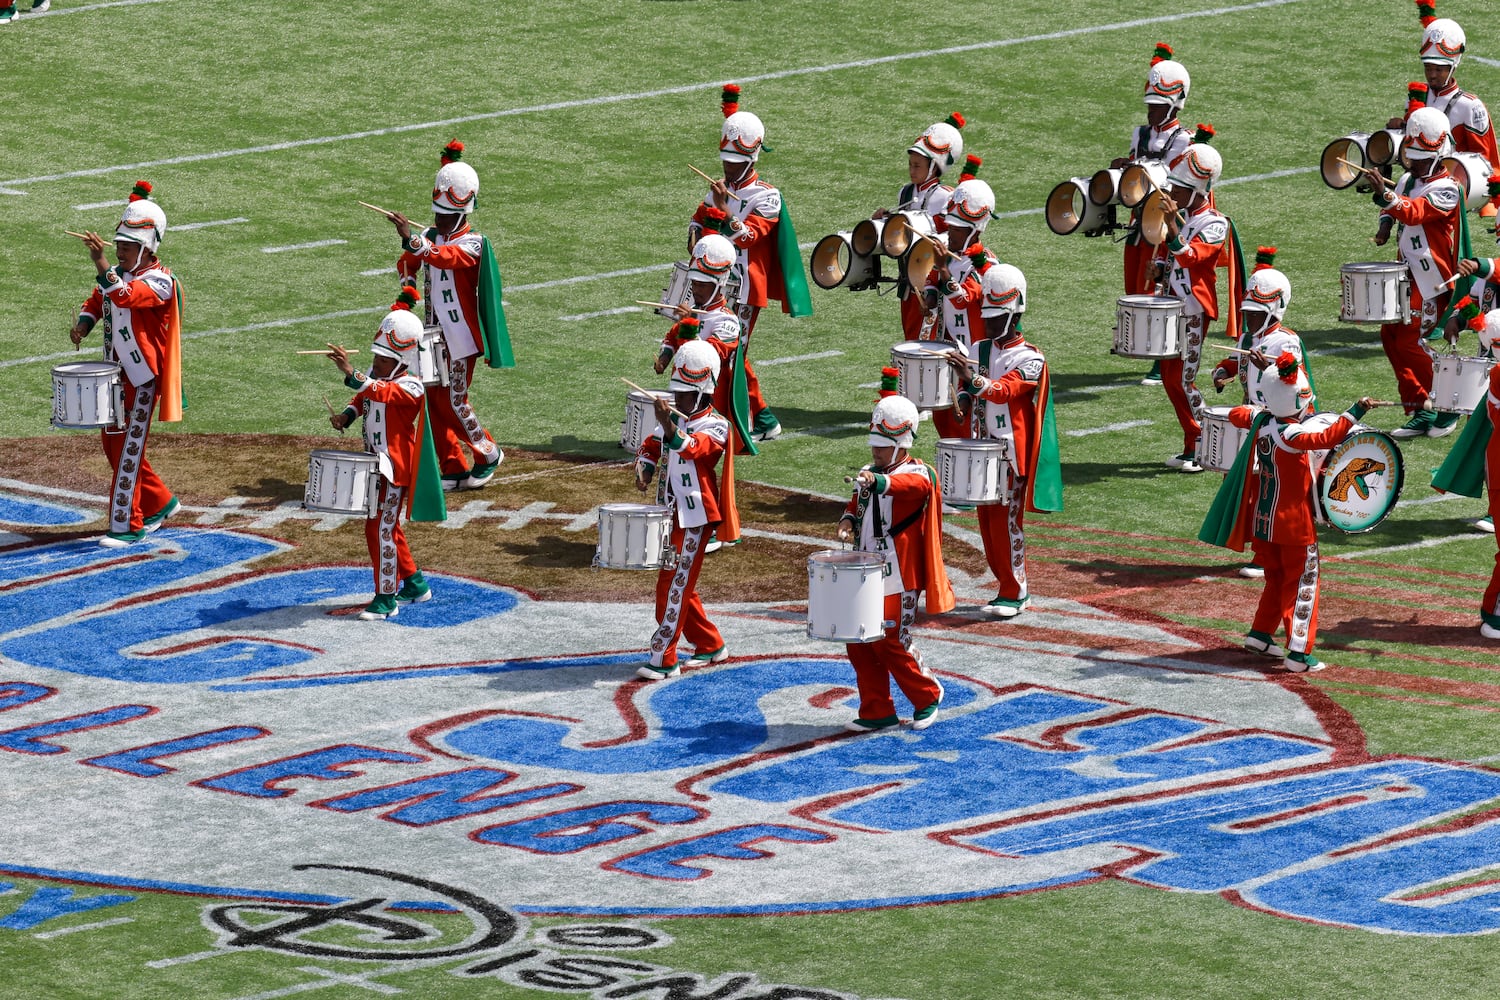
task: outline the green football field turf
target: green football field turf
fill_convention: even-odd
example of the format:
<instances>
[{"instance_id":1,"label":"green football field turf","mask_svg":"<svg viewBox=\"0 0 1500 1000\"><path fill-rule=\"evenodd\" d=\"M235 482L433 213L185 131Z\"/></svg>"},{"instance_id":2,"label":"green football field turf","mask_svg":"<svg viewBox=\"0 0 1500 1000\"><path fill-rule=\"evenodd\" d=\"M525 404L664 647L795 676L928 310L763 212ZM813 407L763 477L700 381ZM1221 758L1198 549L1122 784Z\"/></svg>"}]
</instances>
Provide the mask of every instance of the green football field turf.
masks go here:
<instances>
[{"instance_id":1,"label":"green football field turf","mask_svg":"<svg viewBox=\"0 0 1500 1000\"><path fill-rule=\"evenodd\" d=\"M327 361L292 354L330 341L364 345L394 292L397 251L393 230L356 199L423 217L440 147L456 135L483 182L474 226L497 246L518 367L478 374L472 397L503 446L616 459L626 376L649 385L660 318L621 310L663 288L666 264L685 255L686 221L704 189L687 164L714 171L720 83L736 79L768 130L761 174L783 190L804 246L893 203L912 138L956 109L999 202L983 243L1029 279L1028 338L1047 354L1058 405L1067 510L1030 519L1033 559L1109 564L1115 554L1070 527L1150 535L1163 560L1232 574L1236 557L1193 541L1220 477L1179 475L1161 464L1180 449L1180 433L1162 390L1136 385L1148 365L1109 353L1121 249L1108 240L1053 236L1038 210L1051 187L1125 152L1153 42L1167 39L1194 76L1184 123L1212 122L1226 167L1218 205L1235 219L1246 251L1273 243L1294 290L1287 320L1310 348L1323 409L1396 392L1375 328L1338 323L1338 266L1387 256L1368 242L1376 221L1368 198L1326 188L1314 169L1324 143L1399 113L1416 63L1417 15L1407 0L1119 5L1098 0L1022 0L1002 5L590 0L529 5L435 0L414 5L177 0L117 5L56 0L52 13L0 28L0 56L11 90L0 153L0 438L49 435L49 366L70 355L67 330L94 270L69 230L111 230L133 179L149 178L172 226L160 254L186 288L186 420L155 433L325 432L323 395L343 392ZM734 972L866 997L1481 997L1499 951L1493 937L1404 938L1290 922L1200 897L1110 882L1010 899L844 915L656 921L674 942L645 960L708 977ZM1495 542L1469 528L1485 501L1435 498L1426 482L1454 439L1406 441L1404 502L1371 534L1323 536L1327 587L1389 587L1366 623L1324 624L1329 659L1364 672L1313 680L1360 724L1371 751L1480 762L1495 754L1499 697L1486 697L1500 653L1435 647L1383 635L1380 626L1431 608L1474 618ZM900 333L895 298L812 288L815 316L761 315L754 350L765 391L787 434L738 467L741 478L829 496L864 459L870 390ZM303 984L305 959L259 952L158 969L145 963L211 947L197 900L162 895L132 910L132 924L50 939L0 927L0 985L10 997L249 997ZM1469 29L1463 84L1500 107L1500 25L1483 0L1441 0L1439 11ZM412 996L543 996L492 980L470 985L438 965L380 979ZM1246 582L1243 606L1202 606L1187 587L1162 616L1233 639L1245 629L1259 585ZM1455 682L1450 694L1403 701L1412 677ZM0 913L44 883L3 875ZM320 997L369 996L368 984L323 987ZM1477 252L1490 253L1490 230L1472 219ZM1402 418L1379 409L1369 423L1389 430ZM915 452L931 458L930 424Z\"/></svg>"}]
</instances>

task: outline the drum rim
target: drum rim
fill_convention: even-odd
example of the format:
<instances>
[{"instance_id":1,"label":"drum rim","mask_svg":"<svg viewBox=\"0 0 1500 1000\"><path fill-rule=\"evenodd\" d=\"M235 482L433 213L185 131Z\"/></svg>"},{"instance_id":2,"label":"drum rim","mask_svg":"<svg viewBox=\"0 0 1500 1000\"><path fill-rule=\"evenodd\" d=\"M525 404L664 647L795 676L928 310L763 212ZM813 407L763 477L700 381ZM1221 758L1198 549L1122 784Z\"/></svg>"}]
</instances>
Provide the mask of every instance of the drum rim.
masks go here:
<instances>
[{"instance_id":1,"label":"drum rim","mask_svg":"<svg viewBox=\"0 0 1500 1000\"><path fill-rule=\"evenodd\" d=\"M310 460L316 456L336 456L335 461L348 455L362 460L360 464L373 463L378 466L378 456L370 452L328 448L312 450L309 455Z\"/></svg>"},{"instance_id":2,"label":"drum rim","mask_svg":"<svg viewBox=\"0 0 1500 1000\"><path fill-rule=\"evenodd\" d=\"M66 375L82 375L86 373L119 375L122 371L122 366L117 363L102 361L70 361L54 366L52 370L53 376Z\"/></svg>"},{"instance_id":3,"label":"drum rim","mask_svg":"<svg viewBox=\"0 0 1500 1000\"><path fill-rule=\"evenodd\" d=\"M648 504L631 501L621 501L601 504L596 508L601 512L608 510L612 512L637 513L654 513L669 514L671 510L670 506L657 504Z\"/></svg>"},{"instance_id":4,"label":"drum rim","mask_svg":"<svg viewBox=\"0 0 1500 1000\"><path fill-rule=\"evenodd\" d=\"M807 565L810 570L815 565L840 566L882 567L886 561L880 553L854 549L825 549L809 554L807 558Z\"/></svg>"}]
</instances>

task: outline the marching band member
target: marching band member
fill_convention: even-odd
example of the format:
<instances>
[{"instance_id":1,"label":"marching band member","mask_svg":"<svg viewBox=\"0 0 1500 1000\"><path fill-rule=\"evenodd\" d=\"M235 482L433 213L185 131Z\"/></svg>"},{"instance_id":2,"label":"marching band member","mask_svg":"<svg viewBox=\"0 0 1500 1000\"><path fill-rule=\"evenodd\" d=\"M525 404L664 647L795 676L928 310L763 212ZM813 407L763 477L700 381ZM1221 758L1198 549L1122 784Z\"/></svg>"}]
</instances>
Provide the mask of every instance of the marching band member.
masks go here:
<instances>
[{"instance_id":1,"label":"marching band member","mask_svg":"<svg viewBox=\"0 0 1500 1000\"><path fill-rule=\"evenodd\" d=\"M705 545L724 517L714 473L722 455L732 446L730 424L710 405L720 369L720 355L707 343L694 339L682 343L672 358L669 384L679 416L664 399L654 402L660 428L641 445L634 468L637 488L644 492L660 468L659 494L674 511L671 541L676 558L673 566L664 565L658 575L655 604L657 627L652 637L648 662L637 669L637 676L651 682L679 675L677 645L684 638L695 647L690 663L721 663L728 655L722 635L708 617L696 589Z\"/></svg>"},{"instance_id":2,"label":"marching band member","mask_svg":"<svg viewBox=\"0 0 1500 1000\"><path fill-rule=\"evenodd\" d=\"M1191 90L1191 78L1185 67L1173 59L1173 50L1166 42L1157 42L1152 59L1144 92L1148 122L1132 131L1128 155L1111 161L1111 168L1121 169L1138 160L1156 160L1169 165L1184 153L1193 140L1193 135L1177 120ZM1155 249L1142 236L1138 207L1132 211L1126 231L1123 261L1125 294L1155 294L1156 288L1152 265ZM1160 365L1157 361L1142 382L1143 386L1161 384Z\"/></svg>"},{"instance_id":3,"label":"marching band member","mask_svg":"<svg viewBox=\"0 0 1500 1000\"><path fill-rule=\"evenodd\" d=\"M1287 350L1272 361L1258 351L1248 358L1254 367L1249 376L1251 405L1230 410L1230 423L1250 431L1251 448L1245 449L1227 477L1199 534L1199 540L1242 551L1247 541L1264 571L1264 588L1244 644L1246 651L1283 659L1284 668L1297 673L1324 668L1312 653L1317 627L1320 566L1313 506L1314 477L1309 452L1332 448L1346 437L1373 402L1365 397L1340 415L1314 414L1310 384L1296 357ZM1286 647L1275 643L1277 627L1285 627Z\"/></svg>"},{"instance_id":4,"label":"marching band member","mask_svg":"<svg viewBox=\"0 0 1500 1000\"><path fill-rule=\"evenodd\" d=\"M1500 465L1500 433L1496 433L1495 427L1500 424L1500 364L1490 368L1488 391L1482 404L1488 420L1489 434L1484 450L1485 489L1487 493L1489 515L1492 531L1495 515L1500 508ZM1488 639L1500 639L1500 551L1497 551L1494 569L1482 599L1480 634ZM1480 340L1482 349L1494 351L1500 343L1500 310L1490 310L1484 317Z\"/></svg>"},{"instance_id":5,"label":"marching band member","mask_svg":"<svg viewBox=\"0 0 1500 1000\"><path fill-rule=\"evenodd\" d=\"M1277 249L1273 247L1258 247L1254 268L1246 283L1246 293L1241 305L1243 333L1237 346L1242 351L1257 351L1268 357L1277 357L1288 351L1302 366L1312 387L1313 377L1301 336L1281 323L1291 298L1290 283L1284 274L1273 266ZM1226 385L1237 378L1242 385L1244 398L1249 399L1248 378L1251 366L1241 366L1238 355L1231 355L1217 366L1212 374L1215 391L1220 393ZM1239 568L1239 576L1251 579L1264 579L1264 568L1253 562ZM1315 389L1312 402L1316 405Z\"/></svg>"},{"instance_id":6,"label":"marching band member","mask_svg":"<svg viewBox=\"0 0 1500 1000\"><path fill-rule=\"evenodd\" d=\"M1019 269L1006 263L989 267L983 274L982 311L985 338L976 342L973 365L955 350L947 358L958 374L960 408L970 410L974 438L1008 442L1014 489L1012 502L977 507L985 558L998 583L998 596L981 610L1002 618L1013 618L1029 607L1023 520L1025 512L1054 512L1062 510L1062 488L1055 423L1053 419L1047 362L1041 352L1022 337L1021 317L1026 310L1026 279Z\"/></svg>"},{"instance_id":7,"label":"marching band member","mask_svg":"<svg viewBox=\"0 0 1500 1000\"><path fill-rule=\"evenodd\" d=\"M925 611L936 615L954 608L954 596L941 557L941 492L932 469L910 455L919 417L916 406L885 380L871 419L869 439L872 461L855 476L856 488L838 524L838 537L861 551L880 553L885 560L884 637L873 643L848 643L846 649L855 672L860 701L858 716L844 727L851 732L868 732L900 725L889 687L893 679L915 710L910 727L921 731L934 723L944 690L913 647L910 628L915 618L918 593L926 590Z\"/></svg>"},{"instance_id":8,"label":"marching band member","mask_svg":"<svg viewBox=\"0 0 1500 1000\"><path fill-rule=\"evenodd\" d=\"M774 440L781 434L781 425L764 400L757 377L748 360L749 343L761 309L772 299L782 300L784 310L795 316L811 314L811 304L795 237L780 191L760 178L755 167L764 144L765 126L755 114L738 110L739 86L731 84L724 88L721 101L724 117L719 152L724 178L713 182L689 224L689 248L695 245L709 220L709 208L715 208L729 216L730 238L738 250L736 269L740 278L739 307L745 344L744 376L751 414L753 439L760 441Z\"/></svg>"},{"instance_id":9,"label":"marching band member","mask_svg":"<svg viewBox=\"0 0 1500 1000\"><path fill-rule=\"evenodd\" d=\"M940 252L935 266L928 276L923 292L924 307L933 318L936 335L930 339L948 341L968 355L975 331L981 330L984 324L981 310L983 295L980 281L983 270L1000 262L979 241L993 215L996 202L995 195L987 183L967 172L950 197L947 209L942 218L945 224L946 252ZM933 424L940 437L968 437L971 432L967 422L944 410L933 410ZM971 170L978 160L971 156L969 163Z\"/></svg>"},{"instance_id":10,"label":"marching band member","mask_svg":"<svg viewBox=\"0 0 1500 1000\"><path fill-rule=\"evenodd\" d=\"M514 366L501 298L500 276L489 240L470 229L469 218L477 202L479 180L473 168L460 160L465 147L455 139L444 148L432 195L434 226L424 232L415 232L404 215L389 214L402 242L403 252L396 267L402 278L414 277L425 264L427 271L429 309L443 333L449 364L449 386L430 386L429 395L444 490L479 489L489 483L505 455L478 419L468 397L477 357L484 356L491 368ZM473 455L473 465L465 452L465 446Z\"/></svg>"},{"instance_id":11,"label":"marching band member","mask_svg":"<svg viewBox=\"0 0 1500 1000\"><path fill-rule=\"evenodd\" d=\"M1429 399L1432 382L1431 354L1423 342L1434 330L1451 297L1446 281L1455 274L1464 195L1443 165L1443 158L1451 152L1452 144L1447 120L1439 110L1424 107L1412 111L1405 124L1405 153L1411 168L1392 188L1376 168L1364 171L1382 208L1374 243L1385 245L1396 222L1403 227L1398 243L1400 258L1407 264L1411 277L1412 320L1406 324L1388 323L1381 326L1381 341L1395 374L1399 393L1409 418L1407 423L1391 432L1393 437L1446 436L1457 423L1458 414L1434 414Z\"/></svg>"},{"instance_id":12,"label":"marching band member","mask_svg":"<svg viewBox=\"0 0 1500 1000\"><path fill-rule=\"evenodd\" d=\"M943 174L963 156L962 130L966 123L962 115L956 112L942 122L935 123L925 130L907 150L909 183L902 186L898 194L896 211L920 212L933 220L935 230L941 232L946 224L942 217L953 188L940 182ZM902 275L898 277L897 288L904 339L910 342L919 339L925 314L920 290L912 288ZM883 207L872 214L871 219L882 220L890 214Z\"/></svg>"},{"instance_id":13,"label":"marching band member","mask_svg":"<svg viewBox=\"0 0 1500 1000\"><path fill-rule=\"evenodd\" d=\"M365 450L379 458L378 512L365 520L365 535L375 581L375 598L359 615L360 620L382 620L397 616L402 603L422 603L431 599L431 589L411 555L401 522L403 501L412 520L442 520L446 516L439 487L430 474L437 466L431 435L426 423L425 385L410 371L425 325L409 310L421 297L415 288L407 285L379 325L371 347L373 360L368 373L356 371L344 349L330 344L328 356L345 377L345 384L357 393L343 411L330 415L330 424L341 431L361 417Z\"/></svg>"},{"instance_id":14,"label":"marching band member","mask_svg":"<svg viewBox=\"0 0 1500 1000\"><path fill-rule=\"evenodd\" d=\"M1197 417L1205 405L1195 381L1209 325L1219 317L1217 270L1226 260L1231 268L1231 286L1237 265L1230 220L1216 209L1210 192L1222 173L1222 156L1210 145L1194 142L1171 168L1168 178L1168 191L1158 193L1166 221L1167 241L1159 248L1160 260L1167 269L1166 294L1183 302L1183 347L1181 356L1161 361L1164 386L1184 433L1183 453L1166 461L1168 466L1189 474L1203 471L1194 458L1200 428Z\"/></svg>"},{"instance_id":15,"label":"marching band member","mask_svg":"<svg viewBox=\"0 0 1500 1000\"><path fill-rule=\"evenodd\" d=\"M687 341L699 339L713 347L720 359L712 401L714 408L747 436L747 414L736 410L730 390L743 343L739 318L725 299L724 288L737 256L736 249L728 239L717 233L709 233L701 238L693 248L689 269L688 287L693 305L678 304L679 317L662 342L654 367L657 374L666 372L678 348ZM720 481L719 496L723 519L704 547L705 554L716 551L724 545L735 545L741 541L734 485L734 449L727 449Z\"/></svg>"},{"instance_id":16,"label":"marching band member","mask_svg":"<svg viewBox=\"0 0 1500 1000\"><path fill-rule=\"evenodd\" d=\"M1456 80L1456 70L1466 48L1466 36L1461 26L1449 18L1435 18L1435 5L1429 0L1416 0L1420 20L1424 31L1419 53L1426 81L1410 84L1408 115L1414 107L1432 107L1443 113L1449 124L1455 151L1478 153L1493 168L1500 167L1500 154L1487 108L1477 96L1461 89ZM1494 192L1479 214L1485 217L1494 217L1500 196ZM1393 118L1386 127L1399 129L1404 126L1405 118Z\"/></svg>"},{"instance_id":17,"label":"marching band member","mask_svg":"<svg viewBox=\"0 0 1500 1000\"><path fill-rule=\"evenodd\" d=\"M109 528L98 544L112 548L128 546L158 528L180 505L145 457L152 421L160 400L160 418L164 423L182 420L181 323L182 297L176 278L155 256L167 227L165 213L149 197L152 189L148 181L136 181L114 237L115 267L108 266L103 239L91 231L81 237L97 272L97 286L84 303L69 337L78 346L100 319L104 319L104 359L122 366L125 427L105 427L101 433L103 449L112 467Z\"/></svg>"}]
</instances>

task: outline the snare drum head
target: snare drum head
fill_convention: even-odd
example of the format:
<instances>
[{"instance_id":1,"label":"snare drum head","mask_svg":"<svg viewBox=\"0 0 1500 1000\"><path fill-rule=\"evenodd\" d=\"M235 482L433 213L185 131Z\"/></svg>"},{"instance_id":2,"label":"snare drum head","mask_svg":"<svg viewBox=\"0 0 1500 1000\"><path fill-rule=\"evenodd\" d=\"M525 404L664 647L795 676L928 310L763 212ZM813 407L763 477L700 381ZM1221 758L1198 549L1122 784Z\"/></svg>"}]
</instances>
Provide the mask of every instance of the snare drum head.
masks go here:
<instances>
[{"instance_id":1,"label":"snare drum head","mask_svg":"<svg viewBox=\"0 0 1500 1000\"><path fill-rule=\"evenodd\" d=\"M1387 433L1366 428L1357 428L1330 452L1318 476L1317 497L1323 518L1332 526L1347 533L1357 533L1370 530L1380 523L1395 506L1404 483L1404 467L1402 455L1395 441Z\"/></svg>"},{"instance_id":2,"label":"snare drum head","mask_svg":"<svg viewBox=\"0 0 1500 1000\"><path fill-rule=\"evenodd\" d=\"M808 555L808 567L811 572L819 567L846 568L878 568L884 566L884 559L877 553L852 550L824 550Z\"/></svg>"},{"instance_id":3,"label":"snare drum head","mask_svg":"<svg viewBox=\"0 0 1500 1000\"><path fill-rule=\"evenodd\" d=\"M598 509L602 517L607 513L613 516L647 516L655 514L665 517L669 514L670 510L667 506L632 502L602 503Z\"/></svg>"},{"instance_id":4,"label":"snare drum head","mask_svg":"<svg viewBox=\"0 0 1500 1000\"><path fill-rule=\"evenodd\" d=\"M56 366L51 370L54 376L73 378L93 378L116 376L121 370L119 365L107 362L71 362Z\"/></svg>"}]
</instances>

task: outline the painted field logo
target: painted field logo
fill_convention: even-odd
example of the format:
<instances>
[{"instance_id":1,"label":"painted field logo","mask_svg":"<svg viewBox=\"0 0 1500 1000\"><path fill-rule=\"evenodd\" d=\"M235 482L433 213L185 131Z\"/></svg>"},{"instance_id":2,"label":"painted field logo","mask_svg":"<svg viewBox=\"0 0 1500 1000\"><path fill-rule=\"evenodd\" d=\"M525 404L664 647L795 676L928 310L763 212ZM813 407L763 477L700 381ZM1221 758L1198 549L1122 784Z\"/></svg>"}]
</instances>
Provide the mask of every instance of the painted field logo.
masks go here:
<instances>
[{"instance_id":1,"label":"painted field logo","mask_svg":"<svg viewBox=\"0 0 1500 1000\"><path fill-rule=\"evenodd\" d=\"M1073 619L1078 642L1028 646L1000 632L949 627L918 629L920 646L948 690L938 725L854 738L838 731L855 706L852 672L837 647L806 640L801 619L765 605L736 605L722 615L732 659L653 686L630 679L651 620L642 576L642 604L541 602L502 586L433 574L436 599L377 625L336 613L366 597L368 569L336 566L255 568L286 544L229 530L176 528L123 552L72 541L0 550L0 764L7 793L0 869L104 884L252 897L293 905L315 893L340 898L336 872L398 868L409 878L505 901L521 914L641 915L804 912L970 899L1079 885L1112 875L1174 891L1219 893L1234 903L1297 918L1386 931L1441 934L1489 932L1500 925L1494 871L1500 848L1500 772L1443 762L1369 758L1330 739L1320 712L1333 711L1300 685L1180 660L1101 654L1084 626L1165 634L1101 616ZM253 936L259 924L224 908L221 933Z\"/></svg>"}]
</instances>

